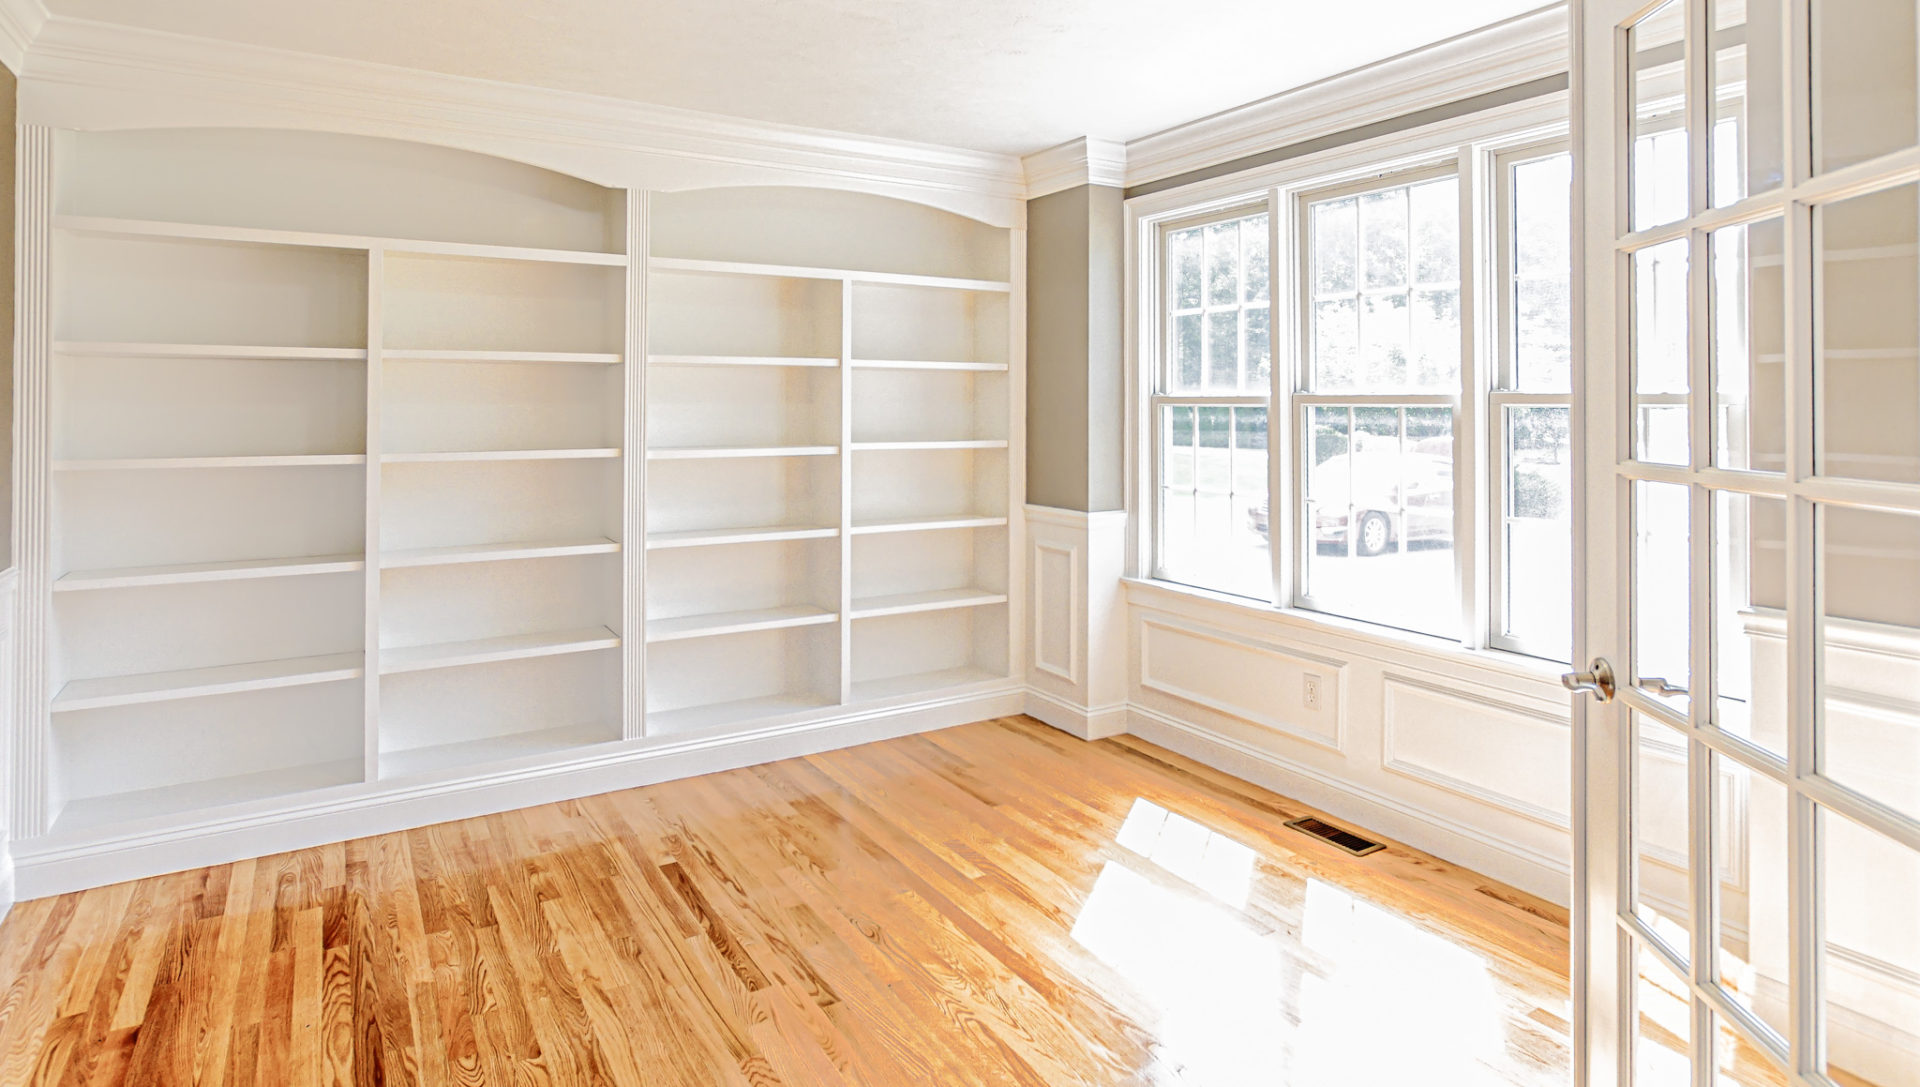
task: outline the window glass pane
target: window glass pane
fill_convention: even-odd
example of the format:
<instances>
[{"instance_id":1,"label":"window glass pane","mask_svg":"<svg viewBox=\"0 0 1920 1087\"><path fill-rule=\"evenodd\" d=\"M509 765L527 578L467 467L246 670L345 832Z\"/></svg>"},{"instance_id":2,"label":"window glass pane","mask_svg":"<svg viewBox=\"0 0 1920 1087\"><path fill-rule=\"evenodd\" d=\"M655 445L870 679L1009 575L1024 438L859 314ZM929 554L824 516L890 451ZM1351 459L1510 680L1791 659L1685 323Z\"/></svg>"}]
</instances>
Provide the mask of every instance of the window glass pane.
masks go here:
<instances>
[{"instance_id":1,"label":"window glass pane","mask_svg":"<svg viewBox=\"0 0 1920 1087\"><path fill-rule=\"evenodd\" d=\"M1817 469L1822 475L1913 483L1920 482L1920 321L1914 301L1920 297L1920 259L1914 254L1920 239L1920 185L1910 184L1828 205L1816 210L1817 343L1820 356L1816 447Z\"/></svg>"},{"instance_id":2,"label":"window glass pane","mask_svg":"<svg viewBox=\"0 0 1920 1087\"><path fill-rule=\"evenodd\" d=\"M1570 410L1562 406L1517 406L1505 408L1505 466L1501 568L1502 635L1524 651L1563 661L1571 659L1571 481Z\"/></svg>"},{"instance_id":3,"label":"window glass pane","mask_svg":"<svg viewBox=\"0 0 1920 1087\"><path fill-rule=\"evenodd\" d=\"M1513 286L1511 335L1513 339L1514 387L1524 391L1570 392L1571 331L1570 326L1571 154L1563 153L1514 165L1511 172Z\"/></svg>"},{"instance_id":4,"label":"window glass pane","mask_svg":"<svg viewBox=\"0 0 1920 1087\"><path fill-rule=\"evenodd\" d=\"M1450 409L1369 406L1308 408L1305 413L1305 435L1311 467L1306 473L1301 519L1307 604L1315 609L1441 636L1457 635L1460 610L1455 588L1453 560L1453 504L1452 421Z\"/></svg>"},{"instance_id":5,"label":"window glass pane","mask_svg":"<svg viewBox=\"0 0 1920 1087\"><path fill-rule=\"evenodd\" d=\"M1824 580L1820 597L1818 766L1824 776L1916 819L1920 819L1920 671L1920 516L1840 507L1822 507L1817 530Z\"/></svg>"},{"instance_id":6,"label":"window glass pane","mask_svg":"<svg viewBox=\"0 0 1920 1087\"><path fill-rule=\"evenodd\" d=\"M1823 807L1818 814L1819 891L1824 918L1824 942L1821 948L1826 987L1827 1073L1838 1084L1881 1087L1920 1087L1920 1032L1915 1032L1917 995L1914 981L1920 974L1920 853Z\"/></svg>"},{"instance_id":7,"label":"window glass pane","mask_svg":"<svg viewBox=\"0 0 1920 1087\"><path fill-rule=\"evenodd\" d=\"M1355 300L1349 297L1316 302L1314 324L1315 387L1321 391L1350 391L1359 386L1358 358L1359 350L1358 311Z\"/></svg>"},{"instance_id":8,"label":"window glass pane","mask_svg":"<svg viewBox=\"0 0 1920 1087\"><path fill-rule=\"evenodd\" d=\"M1201 305L1201 232L1198 228L1173 232L1168 238L1172 298L1171 305L1175 310L1196 309Z\"/></svg>"},{"instance_id":9,"label":"window glass pane","mask_svg":"<svg viewBox=\"0 0 1920 1087\"><path fill-rule=\"evenodd\" d=\"M1207 371L1206 392L1219 394L1233 394L1239 390L1239 352L1240 348L1239 313L1233 309L1223 312L1212 312L1207 315Z\"/></svg>"},{"instance_id":10,"label":"window glass pane","mask_svg":"<svg viewBox=\"0 0 1920 1087\"><path fill-rule=\"evenodd\" d=\"M1691 956L1690 919L1688 797L1688 751L1683 734L1649 715L1634 713L1634 733L1632 834L1635 862L1634 911L1666 945L1684 959Z\"/></svg>"},{"instance_id":11,"label":"window glass pane","mask_svg":"<svg viewBox=\"0 0 1920 1087\"><path fill-rule=\"evenodd\" d=\"M1409 387L1421 389L1444 389L1457 385L1461 338L1458 288L1415 291L1412 300L1412 370L1405 380Z\"/></svg>"},{"instance_id":12,"label":"window glass pane","mask_svg":"<svg viewBox=\"0 0 1920 1087\"><path fill-rule=\"evenodd\" d=\"M1457 386L1460 361L1458 182L1448 177L1310 205L1309 218L1313 225L1312 264L1308 278L1314 285L1310 368L1315 391L1449 390Z\"/></svg>"},{"instance_id":13,"label":"window glass pane","mask_svg":"<svg viewBox=\"0 0 1920 1087\"><path fill-rule=\"evenodd\" d=\"M1636 1024L1633 1049L1634 1087L1689 1087L1692 1082L1690 1050L1692 1000L1689 985L1663 960L1643 947L1637 951L1637 982L1635 988Z\"/></svg>"},{"instance_id":14,"label":"window glass pane","mask_svg":"<svg viewBox=\"0 0 1920 1087\"><path fill-rule=\"evenodd\" d=\"M1671 0L1634 24L1629 35L1631 74L1630 86L1633 139L1630 151L1632 229L1639 230L1683 219L1688 211L1688 156L1683 107L1683 78L1685 6L1677 0Z\"/></svg>"},{"instance_id":15,"label":"window glass pane","mask_svg":"<svg viewBox=\"0 0 1920 1087\"><path fill-rule=\"evenodd\" d=\"M1784 426L1785 366L1783 230L1780 219L1720 229L1709 236L1712 261L1712 360L1715 392L1714 431L1714 464L1719 467L1780 473L1784 471Z\"/></svg>"},{"instance_id":16,"label":"window glass pane","mask_svg":"<svg viewBox=\"0 0 1920 1087\"><path fill-rule=\"evenodd\" d=\"M1783 611L1785 603L1787 506L1783 499L1719 492L1714 495L1712 649L1716 696L1710 719L1716 727L1785 757L1787 660Z\"/></svg>"},{"instance_id":17,"label":"window glass pane","mask_svg":"<svg viewBox=\"0 0 1920 1087\"><path fill-rule=\"evenodd\" d=\"M1684 689L1690 686L1689 646L1690 636L1690 489L1682 485L1643 481L1633 483L1633 521L1634 543L1632 590L1633 667L1627 681L1636 685L1651 684L1656 679L1664 680L1669 687ZM1685 713L1685 694L1664 695L1648 693Z\"/></svg>"},{"instance_id":18,"label":"window glass pane","mask_svg":"<svg viewBox=\"0 0 1920 1087\"><path fill-rule=\"evenodd\" d=\"M1244 364L1245 376L1241 392L1263 396L1270 388L1271 351L1269 310L1263 307L1244 310L1245 334Z\"/></svg>"},{"instance_id":19,"label":"window glass pane","mask_svg":"<svg viewBox=\"0 0 1920 1087\"><path fill-rule=\"evenodd\" d=\"M1356 289L1355 271L1357 260L1357 199L1346 198L1314 205L1312 217L1314 284L1316 294L1346 293Z\"/></svg>"},{"instance_id":20,"label":"window glass pane","mask_svg":"<svg viewBox=\"0 0 1920 1087\"><path fill-rule=\"evenodd\" d=\"M1230 305L1239 301L1239 230L1236 222L1210 224L1206 229L1207 301L1209 305Z\"/></svg>"},{"instance_id":21,"label":"window glass pane","mask_svg":"<svg viewBox=\"0 0 1920 1087\"><path fill-rule=\"evenodd\" d=\"M1171 370L1166 392L1197 392L1201 389L1203 348L1203 315L1196 313L1173 317L1171 329L1173 341L1171 357Z\"/></svg>"},{"instance_id":22,"label":"window glass pane","mask_svg":"<svg viewBox=\"0 0 1920 1087\"><path fill-rule=\"evenodd\" d=\"M1450 178L1414 185L1409 190L1410 220L1412 239L1414 281L1420 284L1453 284L1459 281L1460 224L1457 181Z\"/></svg>"},{"instance_id":23,"label":"window glass pane","mask_svg":"<svg viewBox=\"0 0 1920 1087\"><path fill-rule=\"evenodd\" d=\"M1407 190L1403 187L1366 194L1360 200L1362 286L1369 290L1406 287L1409 232Z\"/></svg>"},{"instance_id":24,"label":"window glass pane","mask_svg":"<svg viewBox=\"0 0 1920 1087\"><path fill-rule=\"evenodd\" d=\"M1192 585L1265 600L1271 598L1271 564L1267 547L1267 420L1265 408L1168 406L1162 409L1161 424L1163 459L1160 482L1159 532L1160 536L1159 576Z\"/></svg>"},{"instance_id":25,"label":"window glass pane","mask_svg":"<svg viewBox=\"0 0 1920 1087\"><path fill-rule=\"evenodd\" d=\"M1408 375L1407 368L1411 332L1408 308L1408 296L1404 293L1376 293L1363 296L1361 311L1361 362L1360 389L1372 391L1406 387Z\"/></svg>"},{"instance_id":26,"label":"window glass pane","mask_svg":"<svg viewBox=\"0 0 1920 1087\"><path fill-rule=\"evenodd\" d=\"M1815 169L1824 172L1916 145L1916 15L1913 0L1816 0L1812 3L1814 150Z\"/></svg>"},{"instance_id":27,"label":"window glass pane","mask_svg":"<svg viewBox=\"0 0 1920 1087\"><path fill-rule=\"evenodd\" d=\"M1789 1087L1789 1082L1782 1065L1772 1056L1753 1043L1739 1028L1717 1013L1712 1013L1714 1028L1714 1087Z\"/></svg>"},{"instance_id":28,"label":"window glass pane","mask_svg":"<svg viewBox=\"0 0 1920 1087\"><path fill-rule=\"evenodd\" d=\"M1717 983L1733 1002L1749 1010L1783 1041L1790 1034L1788 889L1789 797L1784 785L1737 762L1714 755L1713 861L1722 878L1718 939Z\"/></svg>"},{"instance_id":29,"label":"window glass pane","mask_svg":"<svg viewBox=\"0 0 1920 1087\"><path fill-rule=\"evenodd\" d=\"M1689 460L1687 393L1689 385L1687 300L1688 251L1686 239L1677 239L1635 252L1632 261L1632 353L1635 407L1635 451L1640 460L1685 465Z\"/></svg>"},{"instance_id":30,"label":"window glass pane","mask_svg":"<svg viewBox=\"0 0 1920 1087\"><path fill-rule=\"evenodd\" d=\"M1250 305L1266 305L1269 301L1269 245L1267 216L1263 215L1240 220L1242 253L1244 257L1243 300Z\"/></svg>"},{"instance_id":31,"label":"window glass pane","mask_svg":"<svg viewBox=\"0 0 1920 1087\"><path fill-rule=\"evenodd\" d=\"M1713 204L1717 207L1737 202L1740 198L1780 188L1785 173L1782 141L1781 40L1784 27L1782 0L1711 0L1709 49L1716 111L1710 146Z\"/></svg>"}]
</instances>

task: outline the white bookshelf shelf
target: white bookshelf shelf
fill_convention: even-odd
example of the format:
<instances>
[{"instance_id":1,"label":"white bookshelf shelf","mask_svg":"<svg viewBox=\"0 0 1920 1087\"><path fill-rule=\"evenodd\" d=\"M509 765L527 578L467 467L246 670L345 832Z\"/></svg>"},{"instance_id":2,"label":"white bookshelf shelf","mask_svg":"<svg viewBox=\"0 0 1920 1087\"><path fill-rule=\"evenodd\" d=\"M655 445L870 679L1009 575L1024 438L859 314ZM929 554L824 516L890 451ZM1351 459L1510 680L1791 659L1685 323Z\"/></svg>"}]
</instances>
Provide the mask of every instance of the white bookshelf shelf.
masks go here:
<instances>
[{"instance_id":1,"label":"white bookshelf shelf","mask_svg":"<svg viewBox=\"0 0 1920 1087\"><path fill-rule=\"evenodd\" d=\"M513 760L552 755L619 739L620 728L610 725L570 726L511 733L423 747L382 751L379 757L379 775L381 779L400 778Z\"/></svg>"},{"instance_id":2,"label":"white bookshelf shelf","mask_svg":"<svg viewBox=\"0 0 1920 1087\"><path fill-rule=\"evenodd\" d=\"M1001 362L958 361L882 360L857 358L850 361L854 369L879 370L897 370L955 372L1007 372L1010 365Z\"/></svg>"},{"instance_id":3,"label":"white bookshelf shelf","mask_svg":"<svg viewBox=\"0 0 1920 1087\"><path fill-rule=\"evenodd\" d=\"M559 540L446 546L385 551L379 557L380 568L387 569L494 562L616 553L622 548L616 541L602 537L582 540Z\"/></svg>"},{"instance_id":4,"label":"white bookshelf shelf","mask_svg":"<svg viewBox=\"0 0 1920 1087\"><path fill-rule=\"evenodd\" d=\"M56 354L85 358L141 358L195 360L281 361L365 361L369 353L362 347L295 347L108 341L57 341L54 346Z\"/></svg>"},{"instance_id":5,"label":"white bookshelf shelf","mask_svg":"<svg viewBox=\"0 0 1920 1087\"><path fill-rule=\"evenodd\" d=\"M647 357L650 365L658 367L687 367L692 368L715 367L803 368L836 368L841 362L837 357L724 355L652 354Z\"/></svg>"},{"instance_id":6,"label":"white bookshelf shelf","mask_svg":"<svg viewBox=\"0 0 1920 1087\"><path fill-rule=\"evenodd\" d=\"M82 797L67 802L53 826L53 834L66 835L108 826L193 814L209 809L262 801L328 788L362 783L364 760L356 759L290 767L101 796Z\"/></svg>"},{"instance_id":7,"label":"white bookshelf shelf","mask_svg":"<svg viewBox=\"0 0 1920 1087\"><path fill-rule=\"evenodd\" d=\"M551 263L626 266L626 254L618 253L411 239L110 217L64 215L55 217L56 228L73 233L107 237L186 240L274 246L354 250L381 250L398 253Z\"/></svg>"},{"instance_id":8,"label":"white bookshelf shelf","mask_svg":"<svg viewBox=\"0 0 1920 1087\"><path fill-rule=\"evenodd\" d=\"M348 680L363 676L364 653L353 652L277 660L69 681L51 701L54 712L79 711Z\"/></svg>"},{"instance_id":9,"label":"white bookshelf shelf","mask_svg":"<svg viewBox=\"0 0 1920 1087\"><path fill-rule=\"evenodd\" d=\"M959 439L951 440L854 441L852 448L857 452L905 451L1004 450L1010 446L1006 439Z\"/></svg>"},{"instance_id":10,"label":"white bookshelf shelf","mask_svg":"<svg viewBox=\"0 0 1920 1087\"><path fill-rule=\"evenodd\" d=\"M380 670L383 675L554 656L616 648L620 645L620 637L604 626L568 630L525 634L407 647L383 648L380 652Z\"/></svg>"},{"instance_id":11,"label":"white bookshelf shelf","mask_svg":"<svg viewBox=\"0 0 1920 1087\"><path fill-rule=\"evenodd\" d=\"M52 587L54 592L68 592L303 576L361 571L365 568L364 558L356 554L335 555L116 568L72 571L55 580Z\"/></svg>"},{"instance_id":12,"label":"white bookshelf shelf","mask_svg":"<svg viewBox=\"0 0 1920 1087\"><path fill-rule=\"evenodd\" d=\"M308 455L229 456L133 458L77 459L55 460L52 465L56 471L114 471L332 467L365 465L365 454L314 454Z\"/></svg>"},{"instance_id":13,"label":"white bookshelf shelf","mask_svg":"<svg viewBox=\"0 0 1920 1087\"><path fill-rule=\"evenodd\" d=\"M974 667L960 667L856 682L851 687L850 700L856 702L882 701L957 687L1005 681L1007 677Z\"/></svg>"},{"instance_id":14,"label":"white bookshelf shelf","mask_svg":"<svg viewBox=\"0 0 1920 1087\"><path fill-rule=\"evenodd\" d=\"M856 598L852 602L851 615L855 620L944 610L987 606L1007 603L1007 594L979 588L960 588Z\"/></svg>"},{"instance_id":15,"label":"white bookshelf shelf","mask_svg":"<svg viewBox=\"0 0 1920 1087\"><path fill-rule=\"evenodd\" d=\"M850 282L998 293L1009 293L1012 285L1008 281L876 272L852 269L681 258L653 257L648 264L653 272L702 275L844 280Z\"/></svg>"},{"instance_id":16,"label":"white bookshelf shelf","mask_svg":"<svg viewBox=\"0 0 1920 1087\"><path fill-rule=\"evenodd\" d=\"M618 353L604 352L541 352L497 350L417 349L382 348L381 357L387 361L457 362L508 364L617 365L624 357Z\"/></svg>"},{"instance_id":17,"label":"white bookshelf shelf","mask_svg":"<svg viewBox=\"0 0 1920 1087\"><path fill-rule=\"evenodd\" d=\"M735 727L761 721L816 712L834 706L834 701L818 695L797 693L687 707L665 711L650 711L646 718L648 735L657 737L696 733Z\"/></svg>"},{"instance_id":18,"label":"white bookshelf shelf","mask_svg":"<svg viewBox=\"0 0 1920 1087\"><path fill-rule=\"evenodd\" d=\"M647 620L645 637L649 643L819 625L838 622L838 614L825 608L809 605L794 605L781 607Z\"/></svg>"},{"instance_id":19,"label":"white bookshelf shelf","mask_svg":"<svg viewBox=\"0 0 1920 1087\"><path fill-rule=\"evenodd\" d=\"M598 459L618 458L622 451L616 447L594 447L590 448L455 451L383 453L380 459L382 463L394 464L407 463L444 463Z\"/></svg>"},{"instance_id":20,"label":"white bookshelf shelf","mask_svg":"<svg viewBox=\"0 0 1920 1087\"><path fill-rule=\"evenodd\" d=\"M790 446L746 447L727 446L711 447L650 448L647 453L648 460L689 460L829 456L841 452L837 445L794 445Z\"/></svg>"},{"instance_id":21,"label":"white bookshelf shelf","mask_svg":"<svg viewBox=\"0 0 1920 1087\"><path fill-rule=\"evenodd\" d=\"M1009 518L1001 515L963 513L941 516L880 519L857 522L850 529L855 535L950 530L1006 526Z\"/></svg>"},{"instance_id":22,"label":"white bookshelf shelf","mask_svg":"<svg viewBox=\"0 0 1920 1087\"><path fill-rule=\"evenodd\" d=\"M647 536L646 547L651 550L736 544L832 538L840 535L840 530L834 526L795 524L721 529L710 529L652 533Z\"/></svg>"}]
</instances>

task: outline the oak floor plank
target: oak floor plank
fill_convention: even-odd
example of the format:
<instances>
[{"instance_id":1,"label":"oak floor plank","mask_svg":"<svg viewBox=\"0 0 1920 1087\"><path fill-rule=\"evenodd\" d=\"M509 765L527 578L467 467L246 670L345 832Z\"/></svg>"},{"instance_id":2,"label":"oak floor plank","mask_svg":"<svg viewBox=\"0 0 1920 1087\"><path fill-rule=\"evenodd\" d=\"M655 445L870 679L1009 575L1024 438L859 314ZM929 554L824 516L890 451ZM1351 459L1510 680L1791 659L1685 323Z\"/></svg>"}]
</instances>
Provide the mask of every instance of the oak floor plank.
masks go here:
<instances>
[{"instance_id":1,"label":"oak floor plank","mask_svg":"<svg viewBox=\"0 0 1920 1087\"><path fill-rule=\"evenodd\" d=\"M1567 1079L1566 912L1397 843L1357 860L1281 825L1313 810L1130 736L1087 744L1026 718L1008 718L782 762L143 880L19 905L0 928L0 1084L525 1087L1175 1087L1327 1087L1402 1062L1422 1079L1542 1087ZM1417 1008L1478 1017L1415 1062L1372 1041L1415 1029ZM1755 1054L1732 1054L1745 1076L1759 1068Z\"/></svg>"}]
</instances>

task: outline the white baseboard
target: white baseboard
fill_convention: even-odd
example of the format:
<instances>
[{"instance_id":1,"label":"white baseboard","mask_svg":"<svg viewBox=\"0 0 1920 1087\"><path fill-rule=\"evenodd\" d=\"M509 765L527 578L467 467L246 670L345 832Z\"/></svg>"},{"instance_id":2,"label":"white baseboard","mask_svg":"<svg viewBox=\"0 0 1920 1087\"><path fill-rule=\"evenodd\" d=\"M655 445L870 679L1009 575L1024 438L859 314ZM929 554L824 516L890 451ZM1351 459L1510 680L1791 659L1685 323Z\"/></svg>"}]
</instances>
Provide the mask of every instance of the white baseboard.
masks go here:
<instances>
[{"instance_id":1,"label":"white baseboard","mask_svg":"<svg viewBox=\"0 0 1920 1087\"><path fill-rule=\"evenodd\" d=\"M18 896L30 899L208 865L212 865L732 769L948 727L1023 711L1023 689L978 692L739 733L634 748L626 746L571 762L374 792L338 795L297 807L206 820L73 843L53 839L16 843L14 858Z\"/></svg>"},{"instance_id":2,"label":"white baseboard","mask_svg":"<svg viewBox=\"0 0 1920 1087\"><path fill-rule=\"evenodd\" d=\"M1522 848L1467 827L1414 804L1329 775L1192 724L1136 705L1129 707L1128 732L1217 769L1319 809L1362 828L1383 834L1559 905L1566 906L1571 899L1571 871L1565 860Z\"/></svg>"},{"instance_id":3,"label":"white baseboard","mask_svg":"<svg viewBox=\"0 0 1920 1087\"><path fill-rule=\"evenodd\" d=\"M1124 734L1128 724L1128 708L1124 703L1095 709L1079 705L1029 686L1025 693L1025 711L1028 715L1069 734L1085 740L1096 740Z\"/></svg>"}]
</instances>

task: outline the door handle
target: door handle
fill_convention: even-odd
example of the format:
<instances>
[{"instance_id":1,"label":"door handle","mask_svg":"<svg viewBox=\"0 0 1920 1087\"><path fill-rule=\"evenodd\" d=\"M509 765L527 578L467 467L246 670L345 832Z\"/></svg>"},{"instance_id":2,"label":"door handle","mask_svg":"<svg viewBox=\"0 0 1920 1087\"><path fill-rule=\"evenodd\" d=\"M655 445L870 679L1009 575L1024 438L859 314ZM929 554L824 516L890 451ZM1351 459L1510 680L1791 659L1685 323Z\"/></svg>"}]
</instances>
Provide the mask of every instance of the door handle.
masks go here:
<instances>
[{"instance_id":1,"label":"door handle","mask_svg":"<svg viewBox=\"0 0 1920 1087\"><path fill-rule=\"evenodd\" d=\"M1570 692L1593 694L1598 702L1612 701L1616 691L1614 674L1609 662L1603 658L1594 658L1588 671L1564 673L1561 677L1561 682Z\"/></svg>"},{"instance_id":2,"label":"door handle","mask_svg":"<svg viewBox=\"0 0 1920 1087\"><path fill-rule=\"evenodd\" d=\"M1689 693L1687 688L1671 684L1665 677L1641 677L1635 681L1635 686L1652 694L1664 696L1675 696L1686 697Z\"/></svg>"}]
</instances>

